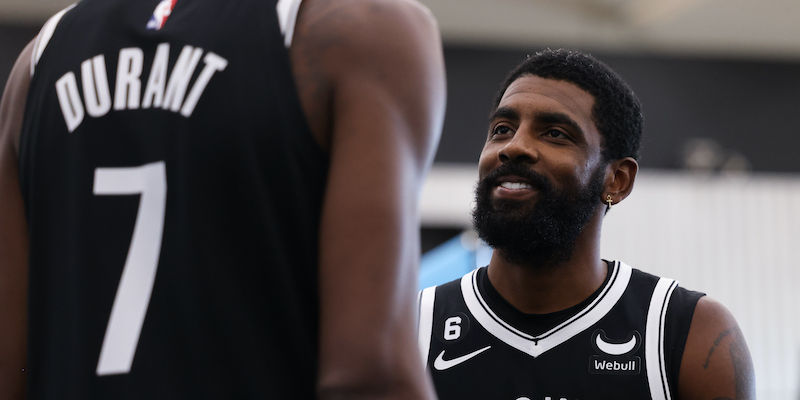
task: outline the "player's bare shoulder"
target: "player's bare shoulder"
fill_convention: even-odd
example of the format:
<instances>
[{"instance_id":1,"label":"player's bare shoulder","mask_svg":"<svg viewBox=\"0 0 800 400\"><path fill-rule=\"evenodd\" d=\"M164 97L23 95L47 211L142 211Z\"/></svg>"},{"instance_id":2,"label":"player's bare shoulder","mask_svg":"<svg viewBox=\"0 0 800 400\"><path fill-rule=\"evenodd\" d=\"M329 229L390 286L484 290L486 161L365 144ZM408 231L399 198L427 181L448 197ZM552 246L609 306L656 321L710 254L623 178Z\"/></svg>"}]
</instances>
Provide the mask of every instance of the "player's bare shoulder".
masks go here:
<instances>
[{"instance_id":1,"label":"player's bare shoulder","mask_svg":"<svg viewBox=\"0 0 800 400\"><path fill-rule=\"evenodd\" d=\"M438 35L436 20L427 8L415 0L303 0L296 28L296 40L312 39L318 50L329 49L334 46L338 49L346 48L355 51L363 50L371 45L388 44L392 41L400 42L411 39L415 36Z\"/></svg>"},{"instance_id":2,"label":"player's bare shoulder","mask_svg":"<svg viewBox=\"0 0 800 400\"><path fill-rule=\"evenodd\" d=\"M330 106L340 84L354 77L361 78L392 79L392 84L407 84L397 80L402 77L401 71L410 71L405 75L415 77L418 88L420 78L429 79L444 90L444 78L438 74L443 68L441 44L436 21L428 9L414 0L303 0L298 17L291 49L292 64L301 100L313 132L323 147L327 149L331 115Z\"/></svg>"},{"instance_id":3,"label":"player's bare shoulder","mask_svg":"<svg viewBox=\"0 0 800 400\"><path fill-rule=\"evenodd\" d=\"M3 94L3 100L0 106L0 144L14 147L14 153L18 152L20 135L24 108L31 77L30 72L31 57L33 50L34 42L30 42L22 52L15 63Z\"/></svg>"},{"instance_id":4,"label":"player's bare shoulder","mask_svg":"<svg viewBox=\"0 0 800 400\"><path fill-rule=\"evenodd\" d=\"M6 399L24 399L25 387L25 378L22 367L26 366L27 318L27 261L28 253L27 230L23 202L19 182L18 162L19 142L27 94L30 82L30 65L33 45L29 44L19 57L13 68L0 103L0 300L5 310L0 315L0 391Z\"/></svg>"},{"instance_id":5,"label":"player's bare shoulder","mask_svg":"<svg viewBox=\"0 0 800 400\"><path fill-rule=\"evenodd\" d=\"M718 399L735 399L739 400L755 398L754 374L752 360L743 334L731 312L724 305L713 299L705 296L698 301L692 321L682 361L679 380L680 398L688 400L713 398Z\"/></svg>"}]
</instances>

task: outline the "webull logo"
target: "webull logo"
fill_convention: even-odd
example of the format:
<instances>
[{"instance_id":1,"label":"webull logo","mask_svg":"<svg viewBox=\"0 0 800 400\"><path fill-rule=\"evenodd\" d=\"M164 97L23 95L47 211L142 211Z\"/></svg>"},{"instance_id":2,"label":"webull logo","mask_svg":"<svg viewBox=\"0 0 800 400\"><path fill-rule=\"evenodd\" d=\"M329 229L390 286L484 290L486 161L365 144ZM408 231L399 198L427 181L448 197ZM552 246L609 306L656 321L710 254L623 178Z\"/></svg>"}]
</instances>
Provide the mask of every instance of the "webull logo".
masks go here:
<instances>
[{"instance_id":1,"label":"webull logo","mask_svg":"<svg viewBox=\"0 0 800 400\"><path fill-rule=\"evenodd\" d=\"M641 359L638 357L634 357L630 358L626 357L613 357L613 358L598 356L592 356L590 362L590 373L599 374L629 374L634 375L640 373Z\"/></svg>"},{"instance_id":2,"label":"webull logo","mask_svg":"<svg viewBox=\"0 0 800 400\"><path fill-rule=\"evenodd\" d=\"M598 329L592 335L592 345L596 352L600 354L590 357L589 373L596 374L637 375L641 370L641 358L635 355L641 346L641 336L638 331L633 331L621 340L610 340L602 329Z\"/></svg>"}]
</instances>

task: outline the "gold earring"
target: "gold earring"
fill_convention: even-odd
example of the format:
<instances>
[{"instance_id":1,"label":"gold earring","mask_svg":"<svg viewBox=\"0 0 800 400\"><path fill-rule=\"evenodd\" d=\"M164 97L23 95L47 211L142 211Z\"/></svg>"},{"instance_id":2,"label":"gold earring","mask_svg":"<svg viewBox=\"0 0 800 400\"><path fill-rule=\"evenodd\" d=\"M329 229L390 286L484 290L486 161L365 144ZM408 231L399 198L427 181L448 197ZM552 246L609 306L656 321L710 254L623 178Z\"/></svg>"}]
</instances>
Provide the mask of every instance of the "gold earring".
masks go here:
<instances>
[{"instance_id":1,"label":"gold earring","mask_svg":"<svg viewBox=\"0 0 800 400\"><path fill-rule=\"evenodd\" d=\"M607 196L606 201L608 205L608 209L609 207L610 209L613 204L613 201L610 194L608 195Z\"/></svg>"}]
</instances>

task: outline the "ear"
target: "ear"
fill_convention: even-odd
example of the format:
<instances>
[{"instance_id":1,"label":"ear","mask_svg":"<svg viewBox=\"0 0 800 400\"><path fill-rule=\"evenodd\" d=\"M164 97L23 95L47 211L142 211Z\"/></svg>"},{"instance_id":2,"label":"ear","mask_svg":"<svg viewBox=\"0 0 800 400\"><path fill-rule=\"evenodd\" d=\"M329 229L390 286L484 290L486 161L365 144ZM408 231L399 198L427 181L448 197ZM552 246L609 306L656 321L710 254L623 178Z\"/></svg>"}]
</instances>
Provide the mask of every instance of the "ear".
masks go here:
<instances>
[{"instance_id":1,"label":"ear","mask_svg":"<svg viewBox=\"0 0 800 400\"><path fill-rule=\"evenodd\" d=\"M606 178L604 184L604 189L601 201L606 204L609 195L613 204L617 204L627 197L631 193L638 170L638 164L634 158L627 157L622 159L614 160L607 165Z\"/></svg>"}]
</instances>

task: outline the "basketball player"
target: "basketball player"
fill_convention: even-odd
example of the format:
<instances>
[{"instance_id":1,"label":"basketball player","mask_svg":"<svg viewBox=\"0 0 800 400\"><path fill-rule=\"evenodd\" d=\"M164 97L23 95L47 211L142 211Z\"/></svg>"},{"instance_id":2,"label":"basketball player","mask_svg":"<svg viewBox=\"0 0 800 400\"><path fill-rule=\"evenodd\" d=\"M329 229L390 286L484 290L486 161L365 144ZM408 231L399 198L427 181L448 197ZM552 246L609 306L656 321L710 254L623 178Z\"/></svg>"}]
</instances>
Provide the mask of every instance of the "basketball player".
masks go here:
<instances>
[{"instance_id":1,"label":"basketball player","mask_svg":"<svg viewBox=\"0 0 800 400\"><path fill-rule=\"evenodd\" d=\"M608 67L588 55L565 50L548 50L528 58L509 75L496 99L487 137L480 159L474 224L479 236L495 249L489 264L455 281L421 291L420 345L441 399L561 400L642 399L752 399L754 389L752 367L747 346L734 318L720 303L678 286L676 281L647 274L618 261L603 261L599 256L601 227L605 211L630 195L638 168L637 161L643 122L639 102L624 82Z\"/></svg>"},{"instance_id":2,"label":"basketball player","mask_svg":"<svg viewBox=\"0 0 800 400\"><path fill-rule=\"evenodd\" d=\"M84 0L51 18L16 63L2 102L0 172L0 391L4 399L24 397L26 376L29 399L330 399L359 398L414 399L434 397L416 352L414 295L418 254L417 194L432 157L444 115L444 65L437 28L430 13L412 0L160 0Z\"/></svg>"}]
</instances>

